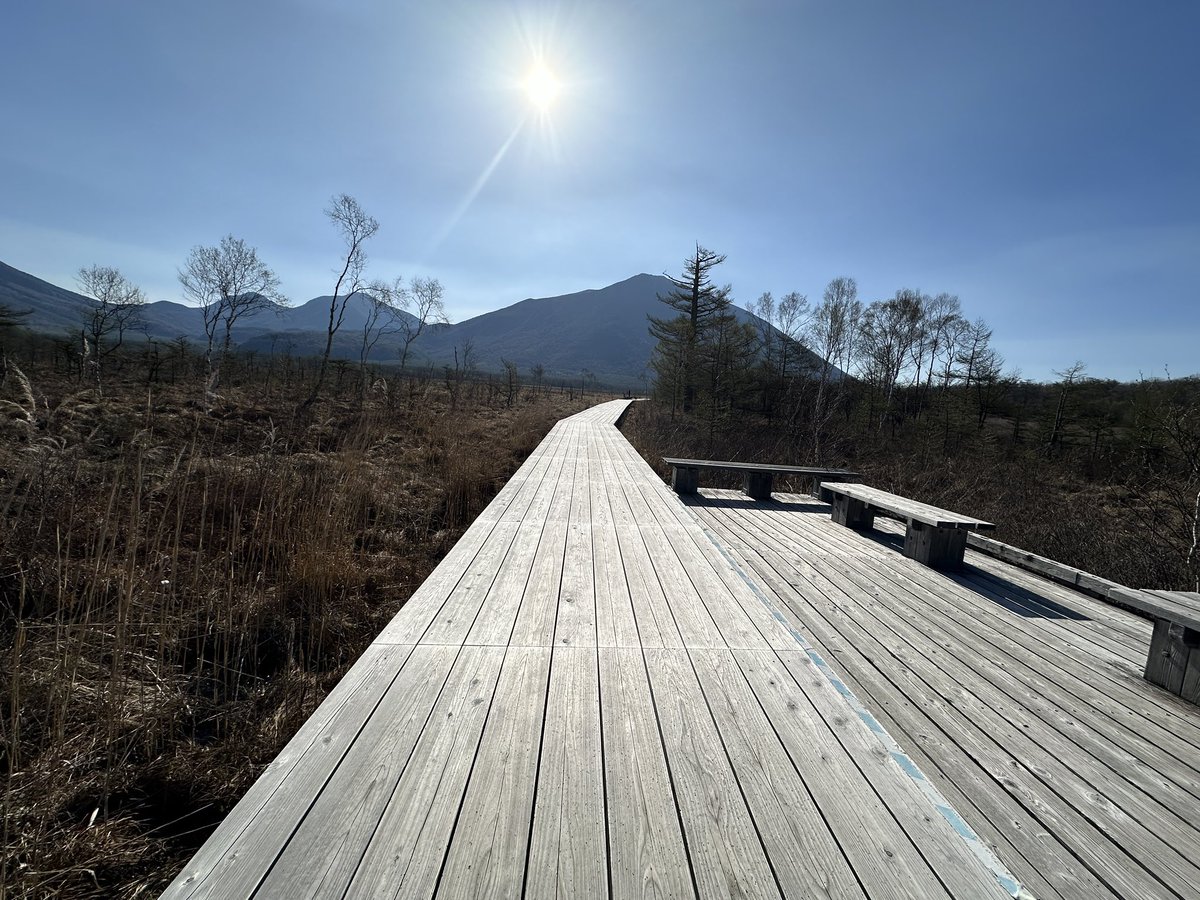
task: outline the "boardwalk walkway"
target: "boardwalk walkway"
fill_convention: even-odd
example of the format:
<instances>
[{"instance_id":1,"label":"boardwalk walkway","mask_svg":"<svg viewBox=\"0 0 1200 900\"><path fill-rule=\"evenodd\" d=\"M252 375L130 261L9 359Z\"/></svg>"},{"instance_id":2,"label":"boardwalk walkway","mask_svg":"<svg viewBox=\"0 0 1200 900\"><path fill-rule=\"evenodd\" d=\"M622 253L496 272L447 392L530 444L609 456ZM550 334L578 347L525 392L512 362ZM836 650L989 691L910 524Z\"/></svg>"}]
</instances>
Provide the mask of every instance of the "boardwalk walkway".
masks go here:
<instances>
[{"instance_id":1,"label":"boardwalk walkway","mask_svg":"<svg viewBox=\"0 0 1200 900\"><path fill-rule=\"evenodd\" d=\"M830 522L829 507L800 495L779 495L770 503L754 502L732 491L708 491L688 503L690 510L792 621L1029 891L1039 898L1200 898L1200 709L1142 679L1152 624L1132 614L970 550L962 573L940 573L901 556L904 525L876 520L885 533L853 531Z\"/></svg>"},{"instance_id":2,"label":"boardwalk walkway","mask_svg":"<svg viewBox=\"0 0 1200 900\"><path fill-rule=\"evenodd\" d=\"M739 897L1004 898L1018 889L913 766L803 641L788 572L760 554L742 569L700 523L744 547L749 528L734 508L708 508L699 518L664 487L613 426L627 404L614 401L560 422L169 887L165 897ZM822 627L830 655L884 652L854 648ZM827 537L821 565L836 571L834 542ZM823 578L861 579L859 572L832 571ZM1194 734L1185 722L1158 725Z\"/></svg>"}]
</instances>

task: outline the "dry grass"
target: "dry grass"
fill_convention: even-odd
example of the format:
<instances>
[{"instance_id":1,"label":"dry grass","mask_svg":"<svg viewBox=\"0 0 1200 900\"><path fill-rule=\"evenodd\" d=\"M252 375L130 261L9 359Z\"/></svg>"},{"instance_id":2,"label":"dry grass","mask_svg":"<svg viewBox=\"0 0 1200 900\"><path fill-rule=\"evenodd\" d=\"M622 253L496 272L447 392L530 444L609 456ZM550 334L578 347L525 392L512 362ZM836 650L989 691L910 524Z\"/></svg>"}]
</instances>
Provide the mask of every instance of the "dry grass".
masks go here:
<instances>
[{"instance_id":1,"label":"dry grass","mask_svg":"<svg viewBox=\"0 0 1200 900\"><path fill-rule=\"evenodd\" d=\"M109 384L103 402L66 384L40 383L35 374L6 381L0 439L0 762L6 775L0 896L147 897L160 891L558 418L586 405L552 393L526 397L509 409L479 388L459 397L453 416L444 389L432 382L412 385L400 399L326 403L303 422L291 418L304 385L269 400L247 388L208 411L184 393Z\"/></svg>"}]
</instances>

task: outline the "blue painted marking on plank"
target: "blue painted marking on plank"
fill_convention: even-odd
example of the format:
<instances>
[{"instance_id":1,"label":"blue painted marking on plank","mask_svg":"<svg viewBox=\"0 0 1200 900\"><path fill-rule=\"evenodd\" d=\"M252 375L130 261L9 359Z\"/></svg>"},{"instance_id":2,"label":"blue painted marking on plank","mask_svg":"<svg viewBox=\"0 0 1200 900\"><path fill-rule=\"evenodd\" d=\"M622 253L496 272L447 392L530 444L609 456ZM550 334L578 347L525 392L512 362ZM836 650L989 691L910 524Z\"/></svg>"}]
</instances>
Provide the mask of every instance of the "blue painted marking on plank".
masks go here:
<instances>
[{"instance_id":1,"label":"blue painted marking on plank","mask_svg":"<svg viewBox=\"0 0 1200 900\"><path fill-rule=\"evenodd\" d=\"M701 524L701 530L748 587L767 608L775 619L784 625L788 632L833 687L851 706L859 717L884 745L893 761L920 789L925 796L966 844L971 853L986 867L1004 890L1017 900L1034 900L992 851L951 806L894 739L865 707L803 635L788 621L713 533Z\"/></svg>"}]
</instances>

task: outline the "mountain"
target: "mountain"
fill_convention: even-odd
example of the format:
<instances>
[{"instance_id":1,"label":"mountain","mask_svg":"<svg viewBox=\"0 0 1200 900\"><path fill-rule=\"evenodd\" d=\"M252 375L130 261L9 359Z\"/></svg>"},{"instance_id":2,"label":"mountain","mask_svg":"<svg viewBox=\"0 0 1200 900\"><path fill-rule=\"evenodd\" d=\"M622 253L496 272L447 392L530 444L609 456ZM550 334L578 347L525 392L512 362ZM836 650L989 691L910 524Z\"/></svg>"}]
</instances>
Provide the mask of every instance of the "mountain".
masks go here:
<instances>
[{"instance_id":1,"label":"mountain","mask_svg":"<svg viewBox=\"0 0 1200 900\"><path fill-rule=\"evenodd\" d=\"M544 367L547 377L578 378L586 369L604 382L625 383L640 377L649 360L655 344L648 331L647 314L662 316L667 309L656 298L672 288L666 277L642 274L603 288L548 298L528 299L439 330L420 347L420 353L437 361L452 360L455 346L461 351L468 341L473 345L473 354L482 368L494 368L502 358L514 362L524 374L536 363Z\"/></svg>"},{"instance_id":2,"label":"mountain","mask_svg":"<svg viewBox=\"0 0 1200 900\"><path fill-rule=\"evenodd\" d=\"M515 363L523 375L540 363L548 379L577 379L589 371L602 383L620 387L640 387L655 344L648 331L647 315L663 316L670 311L657 298L672 289L666 276L640 274L606 287L548 298L531 298L453 325L430 328L413 345L410 359L414 365L448 365L470 345L472 361L480 371L500 371L503 359ZM326 295L297 306L262 311L239 320L233 333L239 348L263 353L286 352L295 355L314 355L323 350L330 298ZM24 324L33 330L59 333L77 329L91 300L0 263L0 302L16 310L33 310ZM148 336L165 341L183 335L198 343L205 338L200 310L167 300L147 304L143 316ZM366 299L355 295L348 304L345 318L334 344L334 356L357 359L367 308ZM379 342L371 356L376 362L397 362L400 340L390 335ZM732 310L742 321L759 322L752 314L736 306Z\"/></svg>"},{"instance_id":3,"label":"mountain","mask_svg":"<svg viewBox=\"0 0 1200 900\"><path fill-rule=\"evenodd\" d=\"M24 326L37 331L59 331L78 328L82 317L91 302L85 297L47 282L0 262L0 301L15 312L30 312L21 322Z\"/></svg>"}]
</instances>

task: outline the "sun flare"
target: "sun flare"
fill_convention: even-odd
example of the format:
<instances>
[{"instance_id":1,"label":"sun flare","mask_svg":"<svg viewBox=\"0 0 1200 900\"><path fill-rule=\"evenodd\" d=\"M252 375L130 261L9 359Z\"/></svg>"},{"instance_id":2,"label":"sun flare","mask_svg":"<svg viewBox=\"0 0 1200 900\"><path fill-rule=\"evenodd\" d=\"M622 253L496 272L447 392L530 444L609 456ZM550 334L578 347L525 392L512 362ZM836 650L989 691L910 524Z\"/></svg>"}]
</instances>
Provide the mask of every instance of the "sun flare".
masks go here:
<instances>
[{"instance_id":1,"label":"sun flare","mask_svg":"<svg viewBox=\"0 0 1200 900\"><path fill-rule=\"evenodd\" d=\"M536 107L543 112L549 109L561 92L561 84L555 75L543 64L539 64L529 73L524 82L524 88L529 101Z\"/></svg>"}]
</instances>

